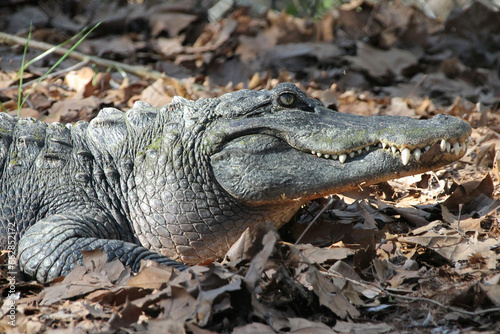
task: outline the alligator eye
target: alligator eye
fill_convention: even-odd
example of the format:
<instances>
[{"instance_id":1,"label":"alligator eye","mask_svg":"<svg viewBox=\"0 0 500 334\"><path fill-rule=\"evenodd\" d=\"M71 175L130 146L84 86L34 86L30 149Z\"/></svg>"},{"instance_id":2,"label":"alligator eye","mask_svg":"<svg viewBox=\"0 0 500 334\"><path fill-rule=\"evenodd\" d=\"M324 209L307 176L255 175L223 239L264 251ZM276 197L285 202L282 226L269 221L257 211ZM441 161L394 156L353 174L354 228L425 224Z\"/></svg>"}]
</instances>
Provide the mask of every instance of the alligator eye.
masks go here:
<instances>
[{"instance_id":1,"label":"alligator eye","mask_svg":"<svg viewBox=\"0 0 500 334\"><path fill-rule=\"evenodd\" d=\"M282 106L287 107L288 107L292 106L295 102L296 98L294 94L290 93L284 93L279 96L279 102Z\"/></svg>"}]
</instances>

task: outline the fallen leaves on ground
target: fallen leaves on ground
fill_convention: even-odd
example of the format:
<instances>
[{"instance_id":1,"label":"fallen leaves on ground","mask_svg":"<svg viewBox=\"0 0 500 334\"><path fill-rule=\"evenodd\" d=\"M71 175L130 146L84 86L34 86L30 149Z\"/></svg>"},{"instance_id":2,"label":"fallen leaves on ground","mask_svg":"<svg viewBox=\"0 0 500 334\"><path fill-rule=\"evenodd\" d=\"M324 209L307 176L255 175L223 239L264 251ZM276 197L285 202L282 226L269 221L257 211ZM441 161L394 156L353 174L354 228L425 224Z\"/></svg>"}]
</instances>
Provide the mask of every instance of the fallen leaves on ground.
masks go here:
<instances>
[{"instance_id":1,"label":"fallen leaves on ground","mask_svg":"<svg viewBox=\"0 0 500 334\"><path fill-rule=\"evenodd\" d=\"M215 333L329 333L454 332L479 330L492 333L500 331L500 278L498 271L500 245L499 208L499 154L498 75L497 11L484 2L473 2L470 6L455 10L443 21L431 17L415 7L397 1L374 3L358 0L334 9L318 21L250 7L216 12L214 8L195 8L193 1L121 6L113 2L81 2L77 18L64 7L49 11L22 3L0 10L4 32L24 34L29 26L23 17L35 15L33 37L56 45L82 30L83 25L106 19L96 32L79 46L78 51L123 63L142 64L165 75L150 81L136 74L66 58L59 67L70 69L33 84L59 57L50 56L24 70L25 96L31 92L24 107L17 111L18 77L23 47L0 44L0 102L5 111L15 115L65 123L91 119L104 107L127 109L140 100L160 107L177 95L192 99L213 97L242 88L268 89L283 81L297 82L308 94L336 110L367 115L383 114L426 118L443 113L463 118L473 126L472 142L462 160L435 172L399 179L334 196L335 201L316 221L296 246L295 242L328 201L320 198L302 209L278 233L266 225L245 233L218 264L191 267L183 272L146 261L136 275L116 261L107 263L101 252L86 252L83 265L75 268L68 276L43 285L17 277L16 290L16 329L8 324L9 303L3 302L0 311L0 331L39 333L55 330L59 332L155 332L204 334ZM8 295L7 272L0 270L1 295ZM29 49L27 58L33 58L42 52ZM6 263L6 252L2 252L0 262ZM218 21L207 21L207 12Z\"/></svg>"}]
</instances>

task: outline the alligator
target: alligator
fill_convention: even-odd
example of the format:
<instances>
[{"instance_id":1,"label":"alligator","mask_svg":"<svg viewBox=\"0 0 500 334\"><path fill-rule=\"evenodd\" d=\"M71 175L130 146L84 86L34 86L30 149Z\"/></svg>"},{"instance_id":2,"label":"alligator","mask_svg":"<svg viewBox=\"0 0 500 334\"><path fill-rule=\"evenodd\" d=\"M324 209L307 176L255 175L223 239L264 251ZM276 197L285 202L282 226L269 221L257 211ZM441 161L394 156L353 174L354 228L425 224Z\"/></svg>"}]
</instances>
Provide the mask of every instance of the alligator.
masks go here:
<instances>
[{"instance_id":1,"label":"alligator","mask_svg":"<svg viewBox=\"0 0 500 334\"><path fill-rule=\"evenodd\" d=\"M162 108L156 108L139 101L126 113L114 108L103 108L91 122L78 121L74 124L46 123L31 118L21 119L0 112L0 248L15 251L20 271L42 283L66 274L82 260L82 251L102 249L110 261L116 258L136 272L142 260L148 259L182 269L189 265L220 258L246 228L270 222L278 227L289 221L297 210L308 201L357 187L432 170L451 163L464 156L472 128L457 117L441 114L426 120L389 116L362 116L330 110L291 83L282 83L270 90L242 90L211 98L193 101L180 97L173 98L172 103Z\"/></svg>"}]
</instances>

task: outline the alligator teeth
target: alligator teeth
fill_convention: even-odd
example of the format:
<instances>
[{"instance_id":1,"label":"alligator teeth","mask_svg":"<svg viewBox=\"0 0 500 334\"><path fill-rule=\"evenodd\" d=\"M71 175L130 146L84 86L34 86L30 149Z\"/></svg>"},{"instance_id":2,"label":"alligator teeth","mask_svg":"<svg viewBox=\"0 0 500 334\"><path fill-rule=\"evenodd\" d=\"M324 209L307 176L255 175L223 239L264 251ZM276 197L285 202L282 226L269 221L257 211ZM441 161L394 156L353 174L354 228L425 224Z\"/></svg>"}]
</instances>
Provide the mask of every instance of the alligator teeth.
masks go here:
<instances>
[{"instance_id":1,"label":"alligator teeth","mask_svg":"<svg viewBox=\"0 0 500 334\"><path fill-rule=\"evenodd\" d=\"M390 147L392 154L401 154L401 160L404 166L408 164L413 153L415 161L420 161L421 158L424 152L428 151L432 147L428 145L424 148L416 148L412 151L406 147L398 150L396 146L389 146L388 144L379 142L364 147L348 153L338 154L323 153L315 151L310 152L317 157L328 159L339 160L342 164L346 161L348 157L353 158L358 154L362 154L365 149L368 153L372 146L382 148ZM458 141L452 144L444 139L439 141L439 146L442 152L447 152L458 155L462 152L467 152L467 146L471 139L470 137L462 142Z\"/></svg>"},{"instance_id":2,"label":"alligator teeth","mask_svg":"<svg viewBox=\"0 0 500 334\"><path fill-rule=\"evenodd\" d=\"M401 157L403 165L407 165L409 161L410 157L411 154L409 149L407 148L403 148L405 149L401 150Z\"/></svg>"},{"instance_id":3,"label":"alligator teeth","mask_svg":"<svg viewBox=\"0 0 500 334\"><path fill-rule=\"evenodd\" d=\"M446 142L444 139L442 141L441 139L440 146L441 151L445 151L446 149Z\"/></svg>"},{"instance_id":4,"label":"alligator teeth","mask_svg":"<svg viewBox=\"0 0 500 334\"><path fill-rule=\"evenodd\" d=\"M418 161L419 161L422 153L420 149L418 148L417 147L414 151L415 160Z\"/></svg>"}]
</instances>

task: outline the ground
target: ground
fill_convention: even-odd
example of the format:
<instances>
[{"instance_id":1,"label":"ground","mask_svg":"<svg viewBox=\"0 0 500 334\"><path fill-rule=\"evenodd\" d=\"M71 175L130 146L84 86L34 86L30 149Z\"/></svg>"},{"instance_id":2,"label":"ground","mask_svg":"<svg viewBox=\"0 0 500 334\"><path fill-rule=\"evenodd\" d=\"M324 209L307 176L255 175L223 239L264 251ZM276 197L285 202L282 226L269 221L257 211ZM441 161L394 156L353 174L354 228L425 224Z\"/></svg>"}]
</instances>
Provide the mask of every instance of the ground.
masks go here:
<instances>
[{"instance_id":1,"label":"ground","mask_svg":"<svg viewBox=\"0 0 500 334\"><path fill-rule=\"evenodd\" d=\"M373 186L311 202L278 232L267 226L245 234L219 262L195 266L184 272L146 262L136 276L118 262L106 263L99 251L85 254L85 262L65 277L44 285L7 272L8 251L1 252L0 290L3 297L0 312L0 332L25 333L150 332L185 333L459 333L500 331L499 190L498 149L500 143L498 42L495 37L500 25L495 7L481 1L443 13L387 1L376 3L356 1L303 18L271 10L259 1L250 8L236 7L223 11L214 7L216 2L136 2L90 1L73 3L77 8L47 1L35 6L29 1L12 1L0 11L0 100L4 113L66 123L92 119L102 107L111 106L126 110L138 99L160 107L177 95L193 99L216 96L242 88L270 88L282 81L292 81L328 106L346 112L369 115L382 114L428 118L440 112L460 117L471 123L473 141L463 159L440 170ZM24 69L22 82L17 72L27 62L51 47L34 41L56 45L101 22L54 71L48 71L63 55L51 53ZM32 24L29 49L24 47L30 28ZM18 102L19 90L26 99L22 107ZM74 45L85 32L64 47ZM302 7L289 12L300 15ZM312 227L300 238L312 220Z\"/></svg>"}]
</instances>

